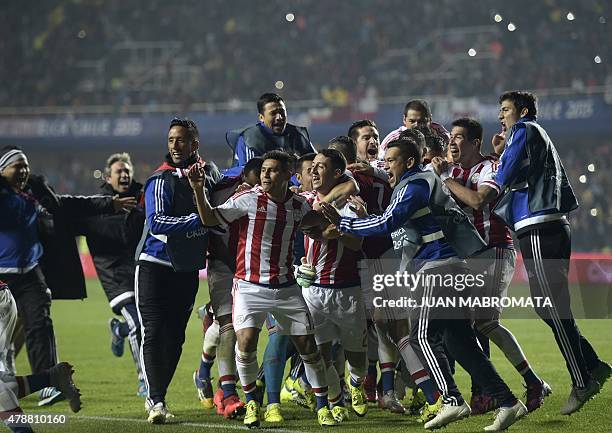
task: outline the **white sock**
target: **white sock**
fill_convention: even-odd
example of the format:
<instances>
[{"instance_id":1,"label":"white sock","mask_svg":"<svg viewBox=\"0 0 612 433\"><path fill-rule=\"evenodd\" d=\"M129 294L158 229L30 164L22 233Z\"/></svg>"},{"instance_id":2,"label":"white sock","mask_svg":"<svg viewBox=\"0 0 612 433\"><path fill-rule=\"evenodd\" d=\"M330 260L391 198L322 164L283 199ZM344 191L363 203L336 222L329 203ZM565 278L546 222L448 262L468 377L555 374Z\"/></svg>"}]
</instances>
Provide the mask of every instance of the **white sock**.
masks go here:
<instances>
[{"instance_id":1,"label":"white sock","mask_svg":"<svg viewBox=\"0 0 612 433\"><path fill-rule=\"evenodd\" d=\"M232 323L228 323L219 329L219 343L217 349L218 367L219 377L222 385L224 384L235 383L236 379L235 375L237 366L236 363L235 349L236 337Z\"/></svg>"},{"instance_id":2,"label":"white sock","mask_svg":"<svg viewBox=\"0 0 612 433\"><path fill-rule=\"evenodd\" d=\"M244 393L248 393L254 391L256 387L256 381L258 372L257 351L249 352L243 352L238 350L237 346L235 352L236 365Z\"/></svg>"}]
</instances>

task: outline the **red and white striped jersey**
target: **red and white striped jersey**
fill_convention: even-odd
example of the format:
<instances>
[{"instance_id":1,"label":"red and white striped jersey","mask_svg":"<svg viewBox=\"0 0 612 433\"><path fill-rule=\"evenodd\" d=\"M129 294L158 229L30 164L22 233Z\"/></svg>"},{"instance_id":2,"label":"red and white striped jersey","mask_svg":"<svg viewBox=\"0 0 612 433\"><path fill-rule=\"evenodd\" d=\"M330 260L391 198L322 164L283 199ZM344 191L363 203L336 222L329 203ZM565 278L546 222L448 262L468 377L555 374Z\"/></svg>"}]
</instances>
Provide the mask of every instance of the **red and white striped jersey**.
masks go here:
<instances>
[{"instance_id":1,"label":"red and white striped jersey","mask_svg":"<svg viewBox=\"0 0 612 433\"><path fill-rule=\"evenodd\" d=\"M269 286L276 286L294 282L293 261L293 246L296 232L303 217L311 208L306 199L288 191L285 201L278 203L271 199L259 185L251 190L242 192L231 197L223 204L215 208L218 216L227 224L236 221L239 227L239 236L236 260L236 272L235 277L252 283Z\"/></svg>"},{"instance_id":2,"label":"red and white striped jersey","mask_svg":"<svg viewBox=\"0 0 612 433\"><path fill-rule=\"evenodd\" d=\"M499 217L496 216L492 211L495 206L496 201L489 203L481 210L475 210L457 200L489 247L498 247L513 248L513 242L508 228ZM498 191L500 188L495 182L495 175L498 168L499 162L495 157L488 156L470 169L464 169L457 165L450 165L448 173L451 177L464 186L474 191L478 190L480 186L488 186Z\"/></svg>"},{"instance_id":3,"label":"red and white striped jersey","mask_svg":"<svg viewBox=\"0 0 612 433\"><path fill-rule=\"evenodd\" d=\"M304 234L304 240L305 256L309 264L316 268L316 278L313 284L318 286L327 287L351 287L358 286L360 283L358 263L362 253L345 247L343 243L339 239L323 240L313 240ZM354 218L358 216L351 210L348 204L338 210L339 215ZM310 205L319 201L317 193L313 191L300 194L307 199Z\"/></svg>"}]
</instances>

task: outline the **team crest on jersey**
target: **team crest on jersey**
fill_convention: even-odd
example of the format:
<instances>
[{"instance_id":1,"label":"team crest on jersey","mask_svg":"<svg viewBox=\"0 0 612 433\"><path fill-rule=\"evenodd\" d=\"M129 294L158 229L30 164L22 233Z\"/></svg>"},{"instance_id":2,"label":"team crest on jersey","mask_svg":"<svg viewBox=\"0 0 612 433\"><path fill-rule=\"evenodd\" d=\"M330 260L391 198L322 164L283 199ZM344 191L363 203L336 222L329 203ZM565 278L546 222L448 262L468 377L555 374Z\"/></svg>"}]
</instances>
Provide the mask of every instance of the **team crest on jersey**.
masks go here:
<instances>
[{"instance_id":1,"label":"team crest on jersey","mask_svg":"<svg viewBox=\"0 0 612 433\"><path fill-rule=\"evenodd\" d=\"M478 182L480 174L479 172L475 172L470 178L470 180L472 184L476 184Z\"/></svg>"},{"instance_id":2,"label":"team crest on jersey","mask_svg":"<svg viewBox=\"0 0 612 433\"><path fill-rule=\"evenodd\" d=\"M257 212L261 212L266 213L267 211L265 207L266 206L261 206L257 208Z\"/></svg>"}]
</instances>

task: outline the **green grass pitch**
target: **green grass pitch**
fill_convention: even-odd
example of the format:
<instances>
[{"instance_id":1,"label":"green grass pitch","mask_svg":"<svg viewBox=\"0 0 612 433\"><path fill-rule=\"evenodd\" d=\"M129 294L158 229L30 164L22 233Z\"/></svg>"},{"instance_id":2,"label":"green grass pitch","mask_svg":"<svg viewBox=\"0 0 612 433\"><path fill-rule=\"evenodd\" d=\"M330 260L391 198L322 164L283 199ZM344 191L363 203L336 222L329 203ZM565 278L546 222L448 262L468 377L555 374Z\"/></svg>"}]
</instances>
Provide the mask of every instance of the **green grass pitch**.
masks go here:
<instances>
[{"instance_id":1,"label":"green grass pitch","mask_svg":"<svg viewBox=\"0 0 612 433\"><path fill-rule=\"evenodd\" d=\"M27 414L65 414L68 422L63 425L33 425L36 432L181 432L226 432L244 430L241 421L228 421L200 408L191 378L193 371L198 365L202 342L201 324L194 312L189 323L182 357L167 396L167 401L176 418L172 424L159 426L147 425L142 398L136 396L137 382L133 364L127 349L123 358L116 358L111 354L107 324L111 312L97 280L89 280L88 285L89 298L83 301L56 301L52 308L60 358L74 364L76 371L75 379L83 394L83 409L77 414L72 414L64 401L51 407L41 408L36 407L37 396L29 396L22 401L22 407ZM504 322L516 335L537 373L551 385L554 393L546 401L542 408L510 428L510 431L542 433L612 432L612 383L608 383L605 389L578 413L570 417L563 417L557 413L570 391L570 382L564 363L550 331L541 320L508 320ZM354 416L347 422L333 431L369 433L384 431L390 433L425 430L412 417L393 415L372 407L367 416L361 420ZM580 320L579 325L604 360L612 363L612 320ZM313 414L292 404L285 404L282 409L287 421L276 428L262 424L265 430L282 432L302 432L321 431ZM497 368L516 394L522 396L523 390L520 378L497 349L493 348L493 358ZM445 432L479 432L492 421L490 415L472 417L449 426ZM469 399L469 382L466 374L461 369L457 374L457 381L465 396ZM200 286L196 307L203 304L209 296L204 281ZM29 372L26 355L22 353L18 359L18 372L22 374ZM261 334L260 349L265 343L267 332Z\"/></svg>"}]
</instances>

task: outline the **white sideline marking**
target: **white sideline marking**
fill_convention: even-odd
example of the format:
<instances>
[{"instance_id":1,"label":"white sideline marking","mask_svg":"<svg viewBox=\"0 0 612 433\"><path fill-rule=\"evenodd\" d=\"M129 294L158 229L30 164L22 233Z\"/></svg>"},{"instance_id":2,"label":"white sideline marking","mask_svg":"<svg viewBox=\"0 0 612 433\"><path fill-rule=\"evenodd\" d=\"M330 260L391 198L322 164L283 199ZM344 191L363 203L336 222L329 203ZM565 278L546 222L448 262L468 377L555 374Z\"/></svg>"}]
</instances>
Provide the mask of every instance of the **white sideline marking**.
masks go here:
<instances>
[{"instance_id":1,"label":"white sideline marking","mask_svg":"<svg viewBox=\"0 0 612 433\"><path fill-rule=\"evenodd\" d=\"M252 430L243 425L237 425L229 423L222 423L216 424L210 423L178 422L174 421L166 424L167 425L202 427L203 428L218 428L222 429L245 430L249 431ZM144 423L148 423L147 419L113 417L95 416L86 416L72 415L67 419L87 420L110 421ZM264 427L263 430L271 432L286 433L308 433L299 430L268 427L270 428Z\"/></svg>"}]
</instances>

